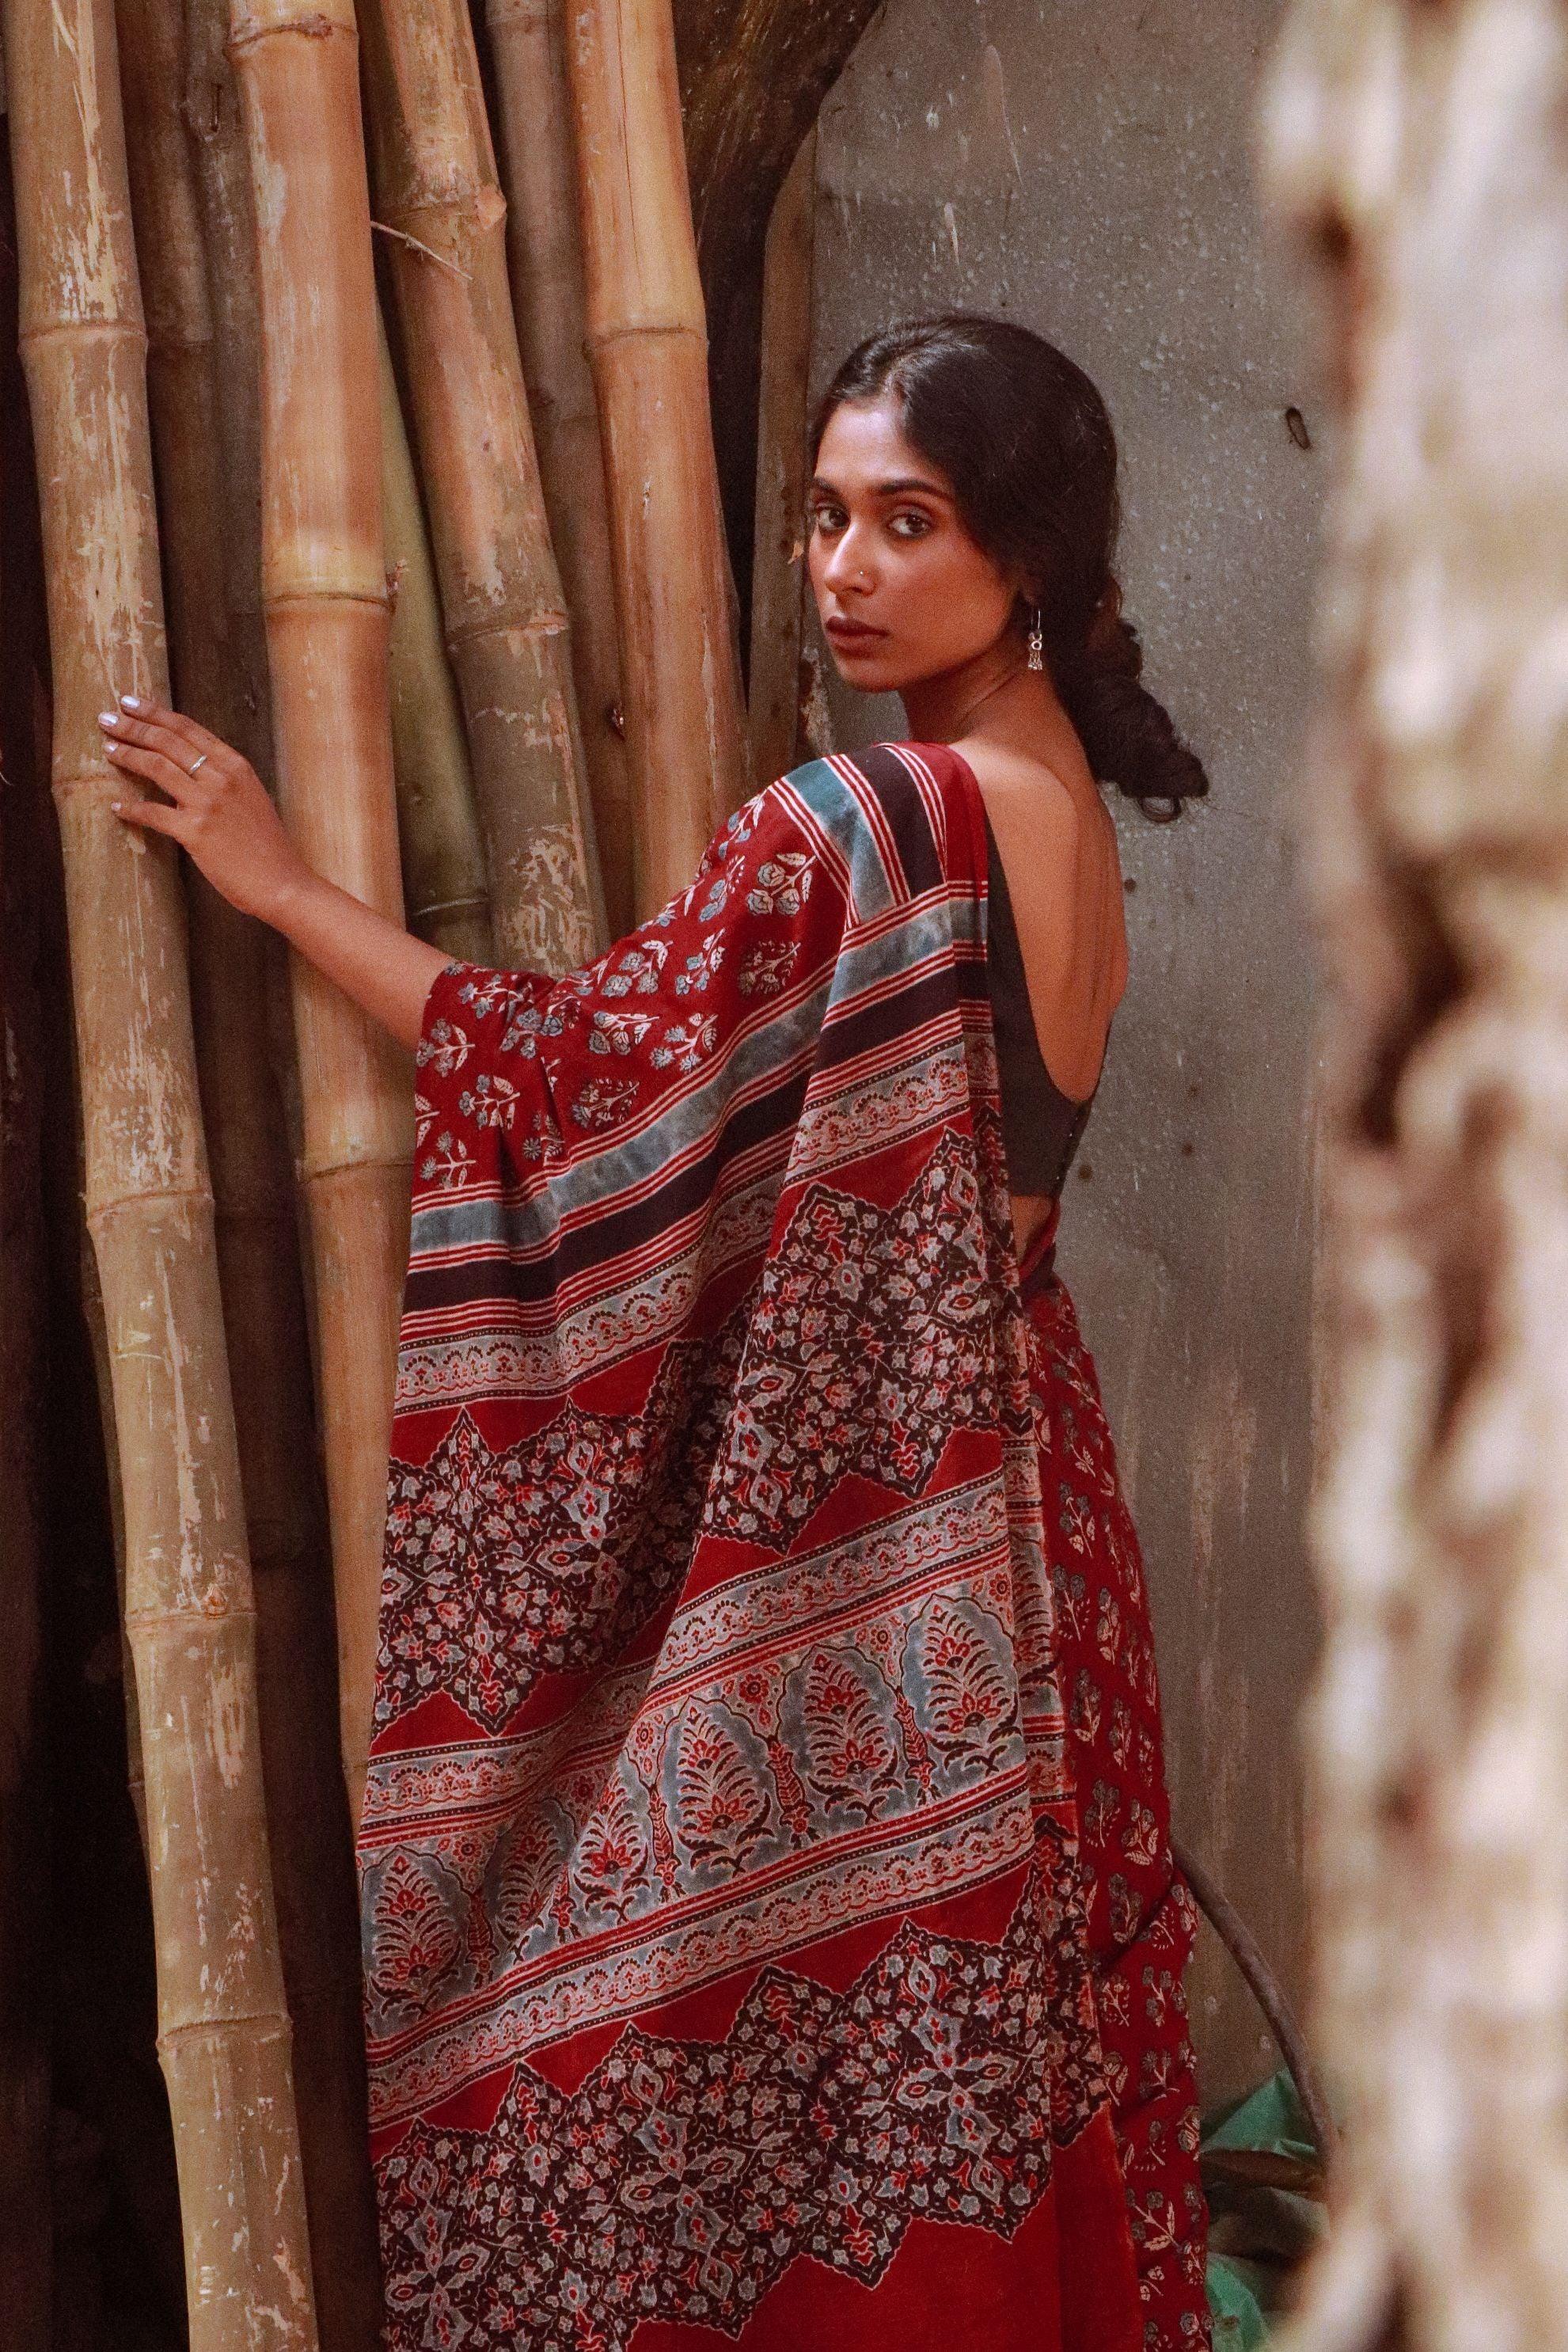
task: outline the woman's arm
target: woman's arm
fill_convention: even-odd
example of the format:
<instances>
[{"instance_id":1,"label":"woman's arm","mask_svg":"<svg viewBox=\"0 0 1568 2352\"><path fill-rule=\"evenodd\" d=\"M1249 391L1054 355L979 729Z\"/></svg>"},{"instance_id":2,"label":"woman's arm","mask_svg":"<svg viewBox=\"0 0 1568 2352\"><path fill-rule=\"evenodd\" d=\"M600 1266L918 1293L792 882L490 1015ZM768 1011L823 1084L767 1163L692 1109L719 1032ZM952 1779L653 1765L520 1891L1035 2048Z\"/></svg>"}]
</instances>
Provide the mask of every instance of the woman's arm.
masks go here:
<instances>
[{"instance_id":1,"label":"woman's arm","mask_svg":"<svg viewBox=\"0 0 1568 2352\"><path fill-rule=\"evenodd\" d=\"M182 845L211 885L228 901L280 931L305 958L410 1049L418 1044L429 987L451 958L409 934L311 870L295 849L265 788L246 759L195 721L146 700L125 697L117 711L101 714L107 753L119 768L167 795L114 802L114 813L128 824L167 835Z\"/></svg>"}]
</instances>

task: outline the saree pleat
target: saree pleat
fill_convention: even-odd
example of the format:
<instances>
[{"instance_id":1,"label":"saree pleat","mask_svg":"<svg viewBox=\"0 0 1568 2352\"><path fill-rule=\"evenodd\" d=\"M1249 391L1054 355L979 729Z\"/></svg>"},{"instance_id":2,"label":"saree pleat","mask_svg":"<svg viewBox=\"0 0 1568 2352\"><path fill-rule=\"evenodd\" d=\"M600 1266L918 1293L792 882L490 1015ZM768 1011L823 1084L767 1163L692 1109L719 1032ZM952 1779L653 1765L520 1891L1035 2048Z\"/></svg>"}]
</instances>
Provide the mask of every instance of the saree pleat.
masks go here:
<instances>
[{"instance_id":1,"label":"saree pleat","mask_svg":"<svg viewBox=\"0 0 1568 2352\"><path fill-rule=\"evenodd\" d=\"M1183 1981L1197 1927L1196 1906L1173 1861L1157 1675L1141 1549L1123 1493L1097 1377L1068 1288L1052 1271L1040 1280L1035 1267L1053 1250L1055 1217L1021 1269L1031 1325L1031 1391L1035 1406L1046 1546L1053 1583L1056 1666L1067 1712L1097 2021L1150 2352L1174 2352L1208 2342L1209 2318L1205 2284L1207 2213L1197 2169L1199 2127L1195 2066Z\"/></svg>"},{"instance_id":2,"label":"saree pleat","mask_svg":"<svg viewBox=\"0 0 1568 2352\"><path fill-rule=\"evenodd\" d=\"M1068 1723L1077 1573L1062 1496L1103 1432L1073 1383L1058 1294L1024 1302L1013 1248L986 979L984 814L964 763L934 746L886 746L799 769L747 804L714 839L690 887L641 930L565 980L451 965L433 986L418 1055L413 1236L402 1328L372 1755L360 1840L372 2115L392 2352L619 2352L810 2345L891 2352L952 2343L956 2294L998 2352L1180 2352L1201 2340L1175 2282L1201 2236L1181 2083L1149 2074L1152 1987L1176 2019L1187 1911L1168 1868L1152 1669L1105 1696L1092 1737ZM1108 1453L1083 1489L1094 1528L1090 1586L1115 1584L1129 1627L1143 1601ZM1125 1748L1115 1703L1142 1707Z\"/></svg>"}]
</instances>

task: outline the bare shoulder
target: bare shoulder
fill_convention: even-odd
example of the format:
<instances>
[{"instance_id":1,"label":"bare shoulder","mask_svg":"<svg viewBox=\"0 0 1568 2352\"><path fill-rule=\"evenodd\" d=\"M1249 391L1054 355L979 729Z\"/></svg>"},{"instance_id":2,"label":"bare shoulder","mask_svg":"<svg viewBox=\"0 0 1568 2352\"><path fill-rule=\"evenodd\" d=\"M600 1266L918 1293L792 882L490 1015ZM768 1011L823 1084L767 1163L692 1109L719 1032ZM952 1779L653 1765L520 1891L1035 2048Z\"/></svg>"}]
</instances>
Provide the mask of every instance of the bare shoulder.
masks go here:
<instances>
[{"instance_id":1,"label":"bare shoulder","mask_svg":"<svg viewBox=\"0 0 1568 2352\"><path fill-rule=\"evenodd\" d=\"M1097 788L1089 773L1071 780L1040 760L1011 746L981 740L955 745L974 772L993 826L1005 852L1009 840L1028 848L1030 860L1075 856L1087 835L1098 846L1106 814Z\"/></svg>"}]
</instances>

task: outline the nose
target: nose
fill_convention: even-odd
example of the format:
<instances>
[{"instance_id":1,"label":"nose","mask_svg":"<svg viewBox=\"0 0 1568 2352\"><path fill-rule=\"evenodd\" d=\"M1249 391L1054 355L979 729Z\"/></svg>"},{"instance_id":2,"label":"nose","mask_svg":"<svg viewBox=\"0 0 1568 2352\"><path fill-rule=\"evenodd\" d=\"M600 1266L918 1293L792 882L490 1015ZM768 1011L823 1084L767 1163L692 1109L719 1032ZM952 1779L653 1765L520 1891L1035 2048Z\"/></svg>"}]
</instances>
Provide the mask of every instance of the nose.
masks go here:
<instances>
[{"instance_id":1,"label":"nose","mask_svg":"<svg viewBox=\"0 0 1568 2352\"><path fill-rule=\"evenodd\" d=\"M868 593L874 584L874 576L869 565L863 533L860 526L852 521L832 546L822 572L823 585L840 596Z\"/></svg>"}]
</instances>

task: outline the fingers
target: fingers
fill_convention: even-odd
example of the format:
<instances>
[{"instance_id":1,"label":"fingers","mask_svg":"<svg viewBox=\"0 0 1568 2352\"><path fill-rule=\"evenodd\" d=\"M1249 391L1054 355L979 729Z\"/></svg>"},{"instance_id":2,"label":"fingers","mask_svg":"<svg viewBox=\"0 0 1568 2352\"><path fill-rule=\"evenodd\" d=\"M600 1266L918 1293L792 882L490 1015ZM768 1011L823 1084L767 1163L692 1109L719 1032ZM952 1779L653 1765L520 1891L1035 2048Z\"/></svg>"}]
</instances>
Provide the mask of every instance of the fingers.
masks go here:
<instances>
[{"instance_id":1,"label":"fingers","mask_svg":"<svg viewBox=\"0 0 1568 2352\"><path fill-rule=\"evenodd\" d=\"M165 793L181 810L198 804L207 796L204 773L193 780L186 768L159 750L141 748L110 736L105 744L106 753L118 771L140 778Z\"/></svg>"},{"instance_id":2,"label":"fingers","mask_svg":"<svg viewBox=\"0 0 1568 2352\"><path fill-rule=\"evenodd\" d=\"M115 708L126 721L172 733L189 745L191 760L204 752L211 759L220 752L229 753L229 747L216 735L192 718L148 697L120 696Z\"/></svg>"},{"instance_id":3,"label":"fingers","mask_svg":"<svg viewBox=\"0 0 1568 2352\"><path fill-rule=\"evenodd\" d=\"M109 742L129 744L158 753L184 776L214 771L229 772L239 764L239 756L208 730L183 715L144 698L122 697L120 709L100 714L99 723Z\"/></svg>"},{"instance_id":4,"label":"fingers","mask_svg":"<svg viewBox=\"0 0 1568 2352\"><path fill-rule=\"evenodd\" d=\"M166 803L148 798L115 802L111 803L112 813L124 824L132 827L162 834L177 840L181 838L182 824L181 812Z\"/></svg>"}]
</instances>

